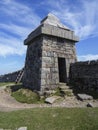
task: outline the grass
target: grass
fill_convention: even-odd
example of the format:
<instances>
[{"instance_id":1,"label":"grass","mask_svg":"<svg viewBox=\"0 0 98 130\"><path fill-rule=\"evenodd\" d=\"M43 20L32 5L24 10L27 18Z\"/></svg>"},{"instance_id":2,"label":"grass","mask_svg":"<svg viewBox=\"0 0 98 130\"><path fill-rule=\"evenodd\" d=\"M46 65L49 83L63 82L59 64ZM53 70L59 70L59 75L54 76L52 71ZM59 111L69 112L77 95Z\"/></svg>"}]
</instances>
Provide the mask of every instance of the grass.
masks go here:
<instances>
[{"instance_id":1,"label":"grass","mask_svg":"<svg viewBox=\"0 0 98 130\"><path fill-rule=\"evenodd\" d=\"M12 86L9 85L6 89L6 91L8 91L11 95L12 96L19 102L24 103L33 104L34 103L38 104L42 103L40 104L45 103L45 98L48 97L55 95L58 96L62 96L61 92L60 92L59 88L57 88L55 89L56 93L53 94L53 93L49 95L46 95L46 94L40 97L39 94L29 89L22 87L24 86L20 83L21 84L16 84Z\"/></svg>"},{"instance_id":2,"label":"grass","mask_svg":"<svg viewBox=\"0 0 98 130\"><path fill-rule=\"evenodd\" d=\"M9 84L6 88L5 91L9 92L11 95L12 96L18 101L18 102L31 104L36 103L44 103L44 98L40 98L40 95L39 97L38 93L32 91L32 90L24 88L22 84L23 83L17 83L19 84L15 84L11 86Z\"/></svg>"},{"instance_id":3,"label":"grass","mask_svg":"<svg viewBox=\"0 0 98 130\"><path fill-rule=\"evenodd\" d=\"M10 84L14 84L14 82L1 82L0 85L0 87L10 85Z\"/></svg>"},{"instance_id":4,"label":"grass","mask_svg":"<svg viewBox=\"0 0 98 130\"><path fill-rule=\"evenodd\" d=\"M11 93L12 96L18 101L24 103L29 103L27 104L33 103L37 103L40 99L39 95L37 93L30 91L32 90L22 88L16 91Z\"/></svg>"},{"instance_id":5,"label":"grass","mask_svg":"<svg viewBox=\"0 0 98 130\"><path fill-rule=\"evenodd\" d=\"M40 97L38 93L31 91L33 90L23 88L23 86L21 85L13 85L15 86L11 86L10 89L8 86L7 91L8 91L12 94L10 95L13 96L18 102L31 104L35 103L36 104L45 103L45 101L46 97L55 96L53 95L60 96L62 97L62 95L59 89L60 88L55 89L56 93L48 95L46 95L46 94L41 97Z\"/></svg>"},{"instance_id":6,"label":"grass","mask_svg":"<svg viewBox=\"0 0 98 130\"><path fill-rule=\"evenodd\" d=\"M15 130L15 129L23 126L27 126L28 130L98 130L98 108L35 108L37 109L32 109L24 110L9 112L0 112L0 128Z\"/></svg>"},{"instance_id":7,"label":"grass","mask_svg":"<svg viewBox=\"0 0 98 130\"><path fill-rule=\"evenodd\" d=\"M59 88L57 88L55 89L56 93L54 95L58 96L62 96Z\"/></svg>"},{"instance_id":8,"label":"grass","mask_svg":"<svg viewBox=\"0 0 98 130\"><path fill-rule=\"evenodd\" d=\"M0 86L6 86L6 87L5 91L9 92L11 95L12 96L18 101L22 103L29 103L27 104L35 103L39 103L39 100L40 102L41 104L43 101L42 99L41 102L40 99L39 95L36 93L31 91L31 90L23 88L23 87L22 83L17 83L19 84L12 83L14 84L10 86L10 84L13 84L11 83L7 83L9 82L5 83L0 83Z\"/></svg>"}]
</instances>

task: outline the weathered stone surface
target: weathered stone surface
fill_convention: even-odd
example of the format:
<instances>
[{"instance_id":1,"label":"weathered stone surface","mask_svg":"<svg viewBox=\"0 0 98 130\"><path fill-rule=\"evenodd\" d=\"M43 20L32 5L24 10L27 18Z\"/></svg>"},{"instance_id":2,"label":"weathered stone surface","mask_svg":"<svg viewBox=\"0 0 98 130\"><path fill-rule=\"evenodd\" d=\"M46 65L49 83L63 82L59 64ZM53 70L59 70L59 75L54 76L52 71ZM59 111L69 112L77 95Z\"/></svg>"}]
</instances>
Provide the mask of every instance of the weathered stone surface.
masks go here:
<instances>
[{"instance_id":1,"label":"weathered stone surface","mask_svg":"<svg viewBox=\"0 0 98 130\"><path fill-rule=\"evenodd\" d=\"M27 127L21 127L17 129L14 130L27 130ZM0 129L1 130L6 130L2 128L1 128ZM13 129L5 129L7 130L11 130Z\"/></svg>"},{"instance_id":2,"label":"weathered stone surface","mask_svg":"<svg viewBox=\"0 0 98 130\"><path fill-rule=\"evenodd\" d=\"M88 90L92 91L90 90L97 91L98 89L98 60L94 61L90 61L82 62L77 62L73 64L71 64L70 71L70 83L71 81L73 85L77 87L77 89L85 90L90 91Z\"/></svg>"},{"instance_id":3,"label":"weathered stone surface","mask_svg":"<svg viewBox=\"0 0 98 130\"><path fill-rule=\"evenodd\" d=\"M94 98L92 96L85 94L77 94L78 98L81 100L92 100Z\"/></svg>"},{"instance_id":4,"label":"weathered stone surface","mask_svg":"<svg viewBox=\"0 0 98 130\"><path fill-rule=\"evenodd\" d=\"M44 94L46 97L52 95L50 94L55 94L57 92L54 90L47 90L49 91L44 91Z\"/></svg>"},{"instance_id":5,"label":"weathered stone surface","mask_svg":"<svg viewBox=\"0 0 98 130\"><path fill-rule=\"evenodd\" d=\"M41 21L42 24L47 24L52 25L58 27L59 27L70 30L67 26L63 25L58 18L54 15L50 13L49 12L48 16Z\"/></svg>"},{"instance_id":6,"label":"weathered stone surface","mask_svg":"<svg viewBox=\"0 0 98 130\"><path fill-rule=\"evenodd\" d=\"M66 90L61 90L61 93L66 96L73 96L73 90L71 89L64 89Z\"/></svg>"},{"instance_id":7,"label":"weathered stone surface","mask_svg":"<svg viewBox=\"0 0 98 130\"><path fill-rule=\"evenodd\" d=\"M31 89L44 92L47 88L50 89L50 90L55 88L58 87L58 83L60 82L59 77L59 70L58 61L59 57L64 59L66 62L65 68L66 70L66 83L70 75L69 74L70 64L76 62L77 58L76 59L75 48L75 44L76 40L73 40L74 31L68 30L68 28L61 24L59 20L54 16L50 14L43 20L42 19L41 25L34 31L30 34L25 42L28 46L26 59L24 76L23 81L24 86ZM68 32L68 37L67 35Z\"/></svg>"},{"instance_id":8,"label":"weathered stone surface","mask_svg":"<svg viewBox=\"0 0 98 130\"><path fill-rule=\"evenodd\" d=\"M87 107L93 107L95 106L91 103L89 103L88 102Z\"/></svg>"},{"instance_id":9,"label":"weathered stone surface","mask_svg":"<svg viewBox=\"0 0 98 130\"><path fill-rule=\"evenodd\" d=\"M40 90L41 82L41 71L40 67L41 69L42 59L41 61L42 57L41 59L42 55L42 47L41 49L42 42L42 38L40 38L42 37L38 38L28 46L27 53L26 62L24 74L23 79L23 83L25 87L35 90L39 90L38 91ZM44 85L44 80L43 83Z\"/></svg>"},{"instance_id":10,"label":"weathered stone surface","mask_svg":"<svg viewBox=\"0 0 98 130\"><path fill-rule=\"evenodd\" d=\"M45 99L45 102L52 104L58 99L60 99L60 97L58 96L51 96L53 97L49 97Z\"/></svg>"},{"instance_id":11,"label":"weathered stone surface","mask_svg":"<svg viewBox=\"0 0 98 130\"><path fill-rule=\"evenodd\" d=\"M19 128L17 129L19 130L27 130L27 127L21 127Z\"/></svg>"},{"instance_id":12,"label":"weathered stone surface","mask_svg":"<svg viewBox=\"0 0 98 130\"><path fill-rule=\"evenodd\" d=\"M69 86L65 85L66 86L59 86L60 91L61 90L64 90L69 89Z\"/></svg>"},{"instance_id":13,"label":"weathered stone surface","mask_svg":"<svg viewBox=\"0 0 98 130\"><path fill-rule=\"evenodd\" d=\"M40 26L32 32L31 31L31 35L30 33L28 37L24 42L25 45L31 44L30 43L33 39L37 37L41 34L45 34L58 37L64 38L74 41L79 41L79 38L76 36L75 36L74 32L69 29L69 28L62 24L58 18L52 14L50 14L44 18L41 22Z\"/></svg>"}]
</instances>

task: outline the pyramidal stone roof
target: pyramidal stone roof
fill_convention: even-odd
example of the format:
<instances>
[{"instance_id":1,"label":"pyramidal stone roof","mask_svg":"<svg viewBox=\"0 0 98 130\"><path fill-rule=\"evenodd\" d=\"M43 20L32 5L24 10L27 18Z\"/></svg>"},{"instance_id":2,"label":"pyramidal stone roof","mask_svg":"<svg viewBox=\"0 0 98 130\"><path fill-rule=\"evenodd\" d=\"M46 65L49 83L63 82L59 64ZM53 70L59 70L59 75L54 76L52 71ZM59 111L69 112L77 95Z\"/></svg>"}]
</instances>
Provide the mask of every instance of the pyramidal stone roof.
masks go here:
<instances>
[{"instance_id":1,"label":"pyramidal stone roof","mask_svg":"<svg viewBox=\"0 0 98 130\"><path fill-rule=\"evenodd\" d=\"M27 39L24 40L24 44L27 45L29 45L32 40L37 37L41 35L42 33L42 35L46 35L58 37L68 39L76 42L80 40L79 39L76 35L75 37L74 31L73 31L61 23L59 19L54 15L50 13L41 21L41 22L39 26L28 35Z\"/></svg>"},{"instance_id":2,"label":"pyramidal stone roof","mask_svg":"<svg viewBox=\"0 0 98 130\"><path fill-rule=\"evenodd\" d=\"M41 24L47 24L51 25L65 29L70 30L67 26L63 25L58 18L54 15L50 13L41 21Z\"/></svg>"}]
</instances>

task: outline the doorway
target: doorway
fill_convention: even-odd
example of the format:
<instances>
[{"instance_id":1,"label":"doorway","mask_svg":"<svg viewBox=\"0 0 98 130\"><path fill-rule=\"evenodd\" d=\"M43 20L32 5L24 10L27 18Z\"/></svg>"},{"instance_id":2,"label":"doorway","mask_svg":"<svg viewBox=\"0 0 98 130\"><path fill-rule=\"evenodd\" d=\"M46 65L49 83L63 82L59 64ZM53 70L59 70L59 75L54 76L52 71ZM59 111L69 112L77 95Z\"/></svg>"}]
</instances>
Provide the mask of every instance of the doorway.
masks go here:
<instances>
[{"instance_id":1,"label":"doorway","mask_svg":"<svg viewBox=\"0 0 98 130\"><path fill-rule=\"evenodd\" d=\"M58 57L60 58L58 58L58 62L59 76L59 82L66 83L67 81L66 67L66 62L65 58Z\"/></svg>"}]
</instances>

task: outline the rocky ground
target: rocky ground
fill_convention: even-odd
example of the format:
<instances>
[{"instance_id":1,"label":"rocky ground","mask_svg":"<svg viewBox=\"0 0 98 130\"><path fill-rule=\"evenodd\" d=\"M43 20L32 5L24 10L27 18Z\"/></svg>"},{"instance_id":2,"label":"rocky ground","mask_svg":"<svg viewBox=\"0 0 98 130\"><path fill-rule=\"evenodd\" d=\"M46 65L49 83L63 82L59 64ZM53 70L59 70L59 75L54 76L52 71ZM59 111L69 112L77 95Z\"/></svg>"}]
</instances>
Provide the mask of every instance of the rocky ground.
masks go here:
<instances>
[{"instance_id":1,"label":"rocky ground","mask_svg":"<svg viewBox=\"0 0 98 130\"><path fill-rule=\"evenodd\" d=\"M92 107L98 107L98 100L90 99L92 100L84 100L82 101L77 99L74 95L70 96L66 96L63 98L61 98L54 103L50 104L42 103L44 104L32 104L20 103L15 100L6 90L5 92L5 87L0 87L0 111L9 111L18 110L30 108L43 107L64 107L68 108L77 107L87 107L87 103L89 107L90 104Z\"/></svg>"}]
</instances>

